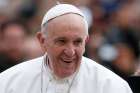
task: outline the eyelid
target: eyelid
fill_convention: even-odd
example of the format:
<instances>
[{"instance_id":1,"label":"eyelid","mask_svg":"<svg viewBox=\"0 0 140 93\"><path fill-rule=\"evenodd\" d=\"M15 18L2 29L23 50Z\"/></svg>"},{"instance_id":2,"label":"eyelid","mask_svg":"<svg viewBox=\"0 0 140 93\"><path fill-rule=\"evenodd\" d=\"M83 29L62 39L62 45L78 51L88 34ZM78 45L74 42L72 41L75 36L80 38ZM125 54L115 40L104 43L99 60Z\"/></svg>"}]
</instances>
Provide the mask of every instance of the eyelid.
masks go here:
<instances>
[{"instance_id":1,"label":"eyelid","mask_svg":"<svg viewBox=\"0 0 140 93\"><path fill-rule=\"evenodd\" d=\"M56 40L55 38L55 43L61 45L62 45L68 42L66 38L57 38ZM81 45L83 43L83 39L81 38L77 38L77 39L73 41L73 44L77 46Z\"/></svg>"},{"instance_id":2,"label":"eyelid","mask_svg":"<svg viewBox=\"0 0 140 93\"><path fill-rule=\"evenodd\" d=\"M74 42L77 46L78 43L78 45L82 44L83 40L79 39Z\"/></svg>"},{"instance_id":3,"label":"eyelid","mask_svg":"<svg viewBox=\"0 0 140 93\"><path fill-rule=\"evenodd\" d=\"M81 39L77 39L76 42L82 42L84 41L80 38Z\"/></svg>"},{"instance_id":4,"label":"eyelid","mask_svg":"<svg viewBox=\"0 0 140 93\"><path fill-rule=\"evenodd\" d=\"M61 45L65 44L66 40L65 40L61 38L62 39L57 39L56 38L55 43Z\"/></svg>"},{"instance_id":5,"label":"eyelid","mask_svg":"<svg viewBox=\"0 0 140 93\"><path fill-rule=\"evenodd\" d=\"M62 38L58 39L58 41L66 41L66 39L65 38Z\"/></svg>"}]
</instances>

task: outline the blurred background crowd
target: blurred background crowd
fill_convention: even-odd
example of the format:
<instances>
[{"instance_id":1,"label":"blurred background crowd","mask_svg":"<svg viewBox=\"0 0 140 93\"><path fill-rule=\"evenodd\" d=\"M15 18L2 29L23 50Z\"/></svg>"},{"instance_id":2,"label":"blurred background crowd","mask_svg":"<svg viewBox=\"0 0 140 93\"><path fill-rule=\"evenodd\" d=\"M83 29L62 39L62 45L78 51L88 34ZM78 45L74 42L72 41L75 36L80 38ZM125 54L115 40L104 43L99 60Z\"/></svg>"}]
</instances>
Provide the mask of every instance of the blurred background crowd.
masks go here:
<instances>
[{"instance_id":1,"label":"blurred background crowd","mask_svg":"<svg viewBox=\"0 0 140 93\"><path fill-rule=\"evenodd\" d=\"M84 55L92 59L110 69L114 72L122 77L122 78L127 79L127 77L134 75L140 75L140 0L59 0L60 3L66 3L73 4L80 8L84 13L89 25L89 33L90 37L89 41L86 46L86 51ZM26 60L41 56L43 52L40 47L39 43L35 37L35 33L40 30L40 26L42 19L43 15L45 14L47 10L56 4L57 0L0 0L0 72L1 72L10 67Z\"/></svg>"}]
</instances>

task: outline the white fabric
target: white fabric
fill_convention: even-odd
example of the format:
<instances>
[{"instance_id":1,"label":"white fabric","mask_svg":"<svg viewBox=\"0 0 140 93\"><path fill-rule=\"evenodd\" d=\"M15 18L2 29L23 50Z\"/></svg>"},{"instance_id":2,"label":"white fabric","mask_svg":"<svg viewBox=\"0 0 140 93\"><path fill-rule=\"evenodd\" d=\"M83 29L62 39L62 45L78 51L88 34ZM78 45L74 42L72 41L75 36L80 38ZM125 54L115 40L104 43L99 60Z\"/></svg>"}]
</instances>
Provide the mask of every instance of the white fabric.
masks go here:
<instances>
[{"instance_id":1,"label":"white fabric","mask_svg":"<svg viewBox=\"0 0 140 93\"><path fill-rule=\"evenodd\" d=\"M45 24L47 24L45 23L52 19L65 14L69 13L73 13L81 15L83 17L84 17L83 13L77 8L75 6L68 4L59 4L55 6L50 9L45 15L42 21L41 27L42 26Z\"/></svg>"},{"instance_id":2,"label":"white fabric","mask_svg":"<svg viewBox=\"0 0 140 93\"><path fill-rule=\"evenodd\" d=\"M70 13L77 14L83 17L83 21L85 22L85 26L88 34L88 24L84 15L80 10L80 9L72 5L68 4L59 4L55 6L50 9L49 8L49 12L48 10L47 12L44 16L41 24L41 28L43 28L44 25L47 24L48 21L55 18L63 15L66 14Z\"/></svg>"},{"instance_id":3,"label":"white fabric","mask_svg":"<svg viewBox=\"0 0 140 93\"><path fill-rule=\"evenodd\" d=\"M50 81L49 71L46 70L43 64L43 57L39 57L41 58L34 59L26 62L24 62L9 69L0 74L0 93L41 93L41 89L43 90L42 93L67 93L68 84L67 79L64 80L59 80L51 79ZM81 66L70 89L70 93L132 93L131 89L125 81L115 74L102 66L91 60L87 58L83 57L82 60ZM70 77L68 79L69 80L72 78Z\"/></svg>"}]
</instances>

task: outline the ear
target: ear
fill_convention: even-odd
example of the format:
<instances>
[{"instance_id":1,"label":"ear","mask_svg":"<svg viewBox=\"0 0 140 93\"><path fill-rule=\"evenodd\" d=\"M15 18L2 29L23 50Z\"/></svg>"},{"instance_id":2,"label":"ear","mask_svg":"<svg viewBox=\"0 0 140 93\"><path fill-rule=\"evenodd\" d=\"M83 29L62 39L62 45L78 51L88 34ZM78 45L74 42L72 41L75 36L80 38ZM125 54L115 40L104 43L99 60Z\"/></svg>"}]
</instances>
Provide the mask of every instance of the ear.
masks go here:
<instances>
[{"instance_id":1,"label":"ear","mask_svg":"<svg viewBox=\"0 0 140 93\"><path fill-rule=\"evenodd\" d=\"M89 34L86 38L85 42L86 44L89 40Z\"/></svg>"},{"instance_id":2,"label":"ear","mask_svg":"<svg viewBox=\"0 0 140 93\"><path fill-rule=\"evenodd\" d=\"M43 33L41 32L37 32L36 36L39 42L41 47L43 50L44 52L46 50L45 43L45 37Z\"/></svg>"}]
</instances>

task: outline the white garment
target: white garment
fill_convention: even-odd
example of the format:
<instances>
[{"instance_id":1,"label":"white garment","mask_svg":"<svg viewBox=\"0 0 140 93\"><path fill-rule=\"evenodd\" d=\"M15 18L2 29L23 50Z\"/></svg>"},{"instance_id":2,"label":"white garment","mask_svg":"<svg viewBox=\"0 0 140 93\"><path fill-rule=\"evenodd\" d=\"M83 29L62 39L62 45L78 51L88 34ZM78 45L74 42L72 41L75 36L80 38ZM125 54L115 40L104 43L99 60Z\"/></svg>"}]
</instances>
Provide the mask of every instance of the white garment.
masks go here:
<instances>
[{"instance_id":1,"label":"white garment","mask_svg":"<svg viewBox=\"0 0 140 93\"><path fill-rule=\"evenodd\" d=\"M85 24L86 32L88 35L88 24L84 14L80 11L80 9L73 5L69 4L60 4L56 5L49 9L44 16L41 24L41 28L42 30L44 26L51 20L57 17L67 14L71 13L74 14L80 15L82 17Z\"/></svg>"},{"instance_id":2,"label":"white garment","mask_svg":"<svg viewBox=\"0 0 140 93\"><path fill-rule=\"evenodd\" d=\"M41 58L34 59L26 62L24 62L9 69L5 71L0 74L0 93L41 93L41 89L42 89L42 93L67 93L67 89L69 86L69 82L71 83L74 77L74 76L68 78L64 80L57 80L51 79L51 74L47 70L43 64L43 57L39 57ZM82 60L81 66L70 89L70 93L132 93L131 89L130 88L126 82L118 76L109 70L93 61L87 58L83 57Z\"/></svg>"}]
</instances>

